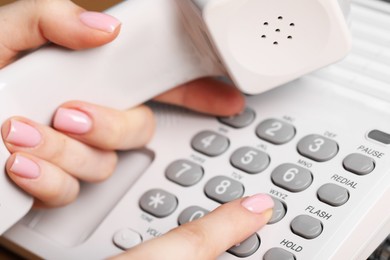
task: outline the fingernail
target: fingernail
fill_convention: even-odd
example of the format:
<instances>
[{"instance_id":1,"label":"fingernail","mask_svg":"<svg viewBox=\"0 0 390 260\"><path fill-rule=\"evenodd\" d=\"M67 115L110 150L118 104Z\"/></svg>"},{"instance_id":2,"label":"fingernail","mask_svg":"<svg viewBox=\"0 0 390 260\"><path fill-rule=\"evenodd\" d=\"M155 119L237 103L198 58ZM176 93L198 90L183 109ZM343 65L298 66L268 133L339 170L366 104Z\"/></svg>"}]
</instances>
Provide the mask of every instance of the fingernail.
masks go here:
<instances>
[{"instance_id":1,"label":"fingernail","mask_svg":"<svg viewBox=\"0 0 390 260\"><path fill-rule=\"evenodd\" d=\"M87 133L91 129L92 125L92 121L88 115L78 110L72 109L63 108L59 108L56 113L54 117L53 124L56 129L75 134L82 134Z\"/></svg>"},{"instance_id":2,"label":"fingernail","mask_svg":"<svg viewBox=\"0 0 390 260\"><path fill-rule=\"evenodd\" d=\"M34 147L40 143L41 141L41 135L39 131L37 129L32 126L22 122L14 120L10 120L10 128L8 133L5 139L7 143L8 142L15 145L27 147Z\"/></svg>"},{"instance_id":3,"label":"fingernail","mask_svg":"<svg viewBox=\"0 0 390 260\"><path fill-rule=\"evenodd\" d=\"M97 12L92 12L88 11L80 14L80 19L82 23L91 28L110 33L114 32L116 29L121 23L120 21L113 17L109 15L103 13Z\"/></svg>"},{"instance_id":4,"label":"fingernail","mask_svg":"<svg viewBox=\"0 0 390 260\"><path fill-rule=\"evenodd\" d=\"M9 170L14 173L16 175L23 178L31 179L35 179L39 177L40 175L40 167L33 161L25 157L17 154L12 165Z\"/></svg>"},{"instance_id":5,"label":"fingernail","mask_svg":"<svg viewBox=\"0 0 390 260\"><path fill-rule=\"evenodd\" d=\"M251 196L244 199L241 203L242 206L248 210L254 213L258 213L258 214L263 212L274 207L274 203L272 198L268 195L264 194L257 194L252 196Z\"/></svg>"}]
</instances>

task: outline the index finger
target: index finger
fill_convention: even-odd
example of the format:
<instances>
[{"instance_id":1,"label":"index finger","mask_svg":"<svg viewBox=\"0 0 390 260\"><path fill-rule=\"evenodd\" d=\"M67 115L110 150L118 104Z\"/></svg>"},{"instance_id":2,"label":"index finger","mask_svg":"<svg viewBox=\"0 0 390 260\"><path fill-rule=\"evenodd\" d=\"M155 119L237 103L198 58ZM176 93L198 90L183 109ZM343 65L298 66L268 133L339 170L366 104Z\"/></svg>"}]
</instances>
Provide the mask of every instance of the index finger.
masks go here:
<instances>
[{"instance_id":1,"label":"index finger","mask_svg":"<svg viewBox=\"0 0 390 260\"><path fill-rule=\"evenodd\" d=\"M245 106L245 99L238 89L231 85L223 81L211 78L202 78L184 84L162 94L156 97L155 100L166 103L181 106L195 111L220 116L228 116L241 113Z\"/></svg>"},{"instance_id":2,"label":"index finger","mask_svg":"<svg viewBox=\"0 0 390 260\"><path fill-rule=\"evenodd\" d=\"M219 255L233 246L241 242L253 234L266 224L271 217L274 204L272 198L264 193L251 196L224 204L205 216L176 228L162 236L148 241L113 259L123 259L168 259L172 260L177 259L214 259Z\"/></svg>"}]
</instances>

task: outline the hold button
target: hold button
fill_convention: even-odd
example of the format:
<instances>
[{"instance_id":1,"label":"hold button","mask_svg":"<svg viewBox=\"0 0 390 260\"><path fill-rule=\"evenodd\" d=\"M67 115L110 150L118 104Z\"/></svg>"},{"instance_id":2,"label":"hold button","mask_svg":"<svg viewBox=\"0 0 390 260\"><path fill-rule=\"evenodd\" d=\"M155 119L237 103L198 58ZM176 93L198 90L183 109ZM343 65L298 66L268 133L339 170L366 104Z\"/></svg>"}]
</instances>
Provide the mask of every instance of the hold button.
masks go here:
<instances>
[{"instance_id":1,"label":"hold button","mask_svg":"<svg viewBox=\"0 0 390 260\"><path fill-rule=\"evenodd\" d=\"M390 134L377 130L373 130L369 132L368 135L369 138L384 144L389 145L390 143Z\"/></svg>"}]
</instances>

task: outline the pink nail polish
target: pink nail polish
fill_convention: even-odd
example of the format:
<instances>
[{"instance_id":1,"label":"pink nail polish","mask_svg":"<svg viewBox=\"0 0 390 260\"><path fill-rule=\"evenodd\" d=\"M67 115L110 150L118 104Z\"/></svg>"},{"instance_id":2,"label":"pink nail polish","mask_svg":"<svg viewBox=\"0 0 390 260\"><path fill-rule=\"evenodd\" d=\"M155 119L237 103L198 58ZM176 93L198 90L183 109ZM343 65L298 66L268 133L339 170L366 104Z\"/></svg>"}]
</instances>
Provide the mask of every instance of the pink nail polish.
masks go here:
<instances>
[{"instance_id":1,"label":"pink nail polish","mask_svg":"<svg viewBox=\"0 0 390 260\"><path fill-rule=\"evenodd\" d=\"M110 33L114 32L116 29L121 23L120 21L113 17L109 15L103 13L97 12L92 12L89 11L81 13L79 17L82 23L91 28Z\"/></svg>"},{"instance_id":2,"label":"pink nail polish","mask_svg":"<svg viewBox=\"0 0 390 260\"><path fill-rule=\"evenodd\" d=\"M40 143L42 138L40 132L32 126L22 122L14 120L10 120L10 128L7 137L5 138L6 142L8 142L15 145L27 147L34 147Z\"/></svg>"},{"instance_id":3,"label":"pink nail polish","mask_svg":"<svg viewBox=\"0 0 390 260\"><path fill-rule=\"evenodd\" d=\"M264 194L258 194L251 196L244 199L241 203L241 205L250 211L254 213L261 213L265 211L274 207L274 203L272 198L268 195Z\"/></svg>"},{"instance_id":4,"label":"pink nail polish","mask_svg":"<svg viewBox=\"0 0 390 260\"><path fill-rule=\"evenodd\" d=\"M53 124L56 129L70 133L75 134L82 134L86 133L90 130L92 126L92 122L88 115L78 110L72 109L63 108L59 108L56 113L54 119Z\"/></svg>"},{"instance_id":5,"label":"pink nail polish","mask_svg":"<svg viewBox=\"0 0 390 260\"><path fill-rule=\"evenodd\" d=\"M35 179L39 177L40 175L40 167L33 161L25 157L20 155L16 155L15 159L10 169L11 172L20 177L30 179Z\"/></svg>"}]
</instances>

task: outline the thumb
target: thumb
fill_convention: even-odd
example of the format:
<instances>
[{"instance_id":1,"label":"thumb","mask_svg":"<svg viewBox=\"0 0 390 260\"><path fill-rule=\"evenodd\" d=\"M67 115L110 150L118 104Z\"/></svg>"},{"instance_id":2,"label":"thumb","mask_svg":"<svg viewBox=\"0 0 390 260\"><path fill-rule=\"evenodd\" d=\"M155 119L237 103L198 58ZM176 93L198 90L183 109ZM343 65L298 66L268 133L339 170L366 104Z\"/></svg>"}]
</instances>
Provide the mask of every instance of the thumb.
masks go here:
<instances>
[{"instance_id":1,"label":"thumb","mask_svg":"<svg viewBox=\"0 0 390 260\"><path fill-rule=\"evenodd\" d=\"M118 35L120 27L120 22L113 17L102 13L86 11L69 0L41 0L39 1L29 0L16 1L11 4L0 7L0 68L11 62L16 57L19 52L39 47L49 41L68 48L75 49L80 49L94 47L102 45L111 41Z\"/></svg>"},{"instance_id":2,"label":"thumb","mask_svg":"<svg viewBox=\"0 0 390 260\"><path fill-rule=\"evenodd\" d=\"M115 260L124 259L207 259L214 259L230 248L234 251L232 247L242 242L252 235L268 222L271 217L272 213L271 209L274 205L273 199L269 196L264 194L258 194L253 196L240 199L224 204L205 216L201 218L178 227L160 237L148 241L114 258ZM258 237L254 235L254 239L249 239L246 241L258 242ZM255 252L260 244L250 246Z\"/></svg>"}]
</instances>

